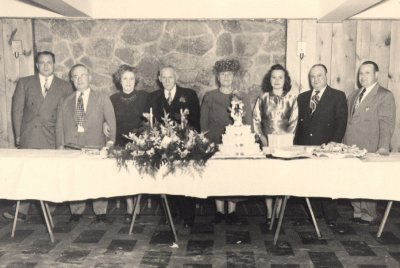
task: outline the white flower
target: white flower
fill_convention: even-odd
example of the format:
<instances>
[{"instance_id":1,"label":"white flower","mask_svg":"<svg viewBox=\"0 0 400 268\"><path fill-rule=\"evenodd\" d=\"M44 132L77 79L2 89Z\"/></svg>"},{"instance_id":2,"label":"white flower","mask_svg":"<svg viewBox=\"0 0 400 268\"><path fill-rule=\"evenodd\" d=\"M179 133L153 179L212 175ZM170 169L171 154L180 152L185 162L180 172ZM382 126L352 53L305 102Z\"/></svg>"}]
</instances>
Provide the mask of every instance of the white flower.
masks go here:
<instances>
[{"instance_id":1,"label":"white flower","mask_svg":"<svg viewBox=\"0 0 400 268\"><path fill-rule=\"evenodd\" d=\"M163 148L167 148L168 146L172 141L172 139L168 136L164 136L161 142L161 147Z\"/></svg>"}]
</instances>

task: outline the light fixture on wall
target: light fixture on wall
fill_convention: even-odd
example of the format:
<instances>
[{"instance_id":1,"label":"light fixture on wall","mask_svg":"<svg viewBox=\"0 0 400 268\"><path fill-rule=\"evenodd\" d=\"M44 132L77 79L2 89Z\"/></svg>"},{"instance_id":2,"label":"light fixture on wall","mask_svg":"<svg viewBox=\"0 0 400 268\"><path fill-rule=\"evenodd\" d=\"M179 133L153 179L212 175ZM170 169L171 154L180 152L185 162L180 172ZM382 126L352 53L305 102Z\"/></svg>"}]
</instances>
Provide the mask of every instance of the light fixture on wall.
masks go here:
<instances>
[{"instance_id":1,"label":"light fixture on wall","mask_svg":"<svg viewBox=\"0 0 400 268\"><path fill-rule=\"evenodd\" d=\"M306 42L299 41L301 42L297 42L297 56L301 58L299 59L302 60L306 54Z\"/></svg>"},{"instance_id":2,"label":"light fixture on wall","mask_svg":"<svg viewBox=\"0 0 400 268\"><path fill-rule=\"evenodd\" d=\"M18 59L21 54L24 54L22 46L22 41L20 40L13 40L11 44L12 50L12 52L15 58Z\"/></svg>"}]
</instances>

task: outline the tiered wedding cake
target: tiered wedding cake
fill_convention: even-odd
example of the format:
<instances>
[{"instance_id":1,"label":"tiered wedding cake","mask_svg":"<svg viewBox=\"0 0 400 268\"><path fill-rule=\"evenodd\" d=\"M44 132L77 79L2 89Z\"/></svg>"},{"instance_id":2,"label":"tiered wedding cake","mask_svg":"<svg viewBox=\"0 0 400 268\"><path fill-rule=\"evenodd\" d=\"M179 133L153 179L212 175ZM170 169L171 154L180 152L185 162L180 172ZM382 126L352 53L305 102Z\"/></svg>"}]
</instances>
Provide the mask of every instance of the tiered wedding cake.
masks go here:
<instances>
[{"instance_id":1,"label":"tiered wedding cake","mask_svg":"<svg viewBox=\"0 0 400 268\"><path fill-rule=\"evenodd\" d=\"M258 157L263 156L258 144L255 141L254 133L251 132L251 126L242 124L242 117L244 116L243 103L238 97L234 95L232 99L230 109L232 114L230 114L234 121L234 124L226 126L225 133L222 137L222 143L219 147L219 151L215 156L236 157Z\"/></svg>"}]
</instances>

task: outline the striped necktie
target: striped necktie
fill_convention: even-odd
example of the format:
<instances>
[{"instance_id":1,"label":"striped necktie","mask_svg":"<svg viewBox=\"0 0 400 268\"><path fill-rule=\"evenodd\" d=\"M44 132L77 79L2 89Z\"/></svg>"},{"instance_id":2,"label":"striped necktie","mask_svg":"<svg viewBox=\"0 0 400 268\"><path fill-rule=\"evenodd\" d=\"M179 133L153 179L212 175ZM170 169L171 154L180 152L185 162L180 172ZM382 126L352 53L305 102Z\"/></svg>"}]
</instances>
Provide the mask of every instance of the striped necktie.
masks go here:
<instances>
[{"instance_id":1,"label":"striped necktie","mask_svg":"<svg viewBox=\"0 0 400 268\"><path fill-rule=\"evenodd\" d=\"M352 115L353 114L354 114L356 110L360 104L364 94L365 94L366 90L366 88L364 88L359 95L359 96L354 107Z\"/></svg>"},{"instance_id":2,"label":"striped necktie","mask_svg":"<svg viewBox=\"0 0 400 268\"><path fill-rule=\"evenodd\" d=\"M83 127L84 122L85 118L85 114L83 100L82 95L83 97L83 93L81 92L78 98L77 103L76 109L75 112L75 119L78 125L79 126Z\"/></svg>"},{"instance_id":3,"label":"striped necktie","mask_svg":"<svg viewBox=\"0 0 400 268\"><path fill-rule=\"evenodd\" d=\"M310 113L311 115L315 112L316 108L319 103L320 98L319 94L320 92L319 90L315 90L315 94L312 97L310 103Z\"/></svg>"},{"instance_id":4,"label":"striped necktie","mask_svg":"<svg viewBox=\"0 0 400 268\"><path fill-rule=\"evenodd\" d=\"M47 77L46 76L45 80L43 88L44 87L43 97L45 97L47 94L49 90L49 81Z\"/></svg>"},{"instance_id":5,"label":"striped necktie","mask_svg":"<svg viewBox=\"0 0 400 268\"><path fill-rule=\"evenodd\" d=\"M169 105L172 103L172 96L171 91L168 91L167 97L167 101Z\"/></svg>"}]
</instances>

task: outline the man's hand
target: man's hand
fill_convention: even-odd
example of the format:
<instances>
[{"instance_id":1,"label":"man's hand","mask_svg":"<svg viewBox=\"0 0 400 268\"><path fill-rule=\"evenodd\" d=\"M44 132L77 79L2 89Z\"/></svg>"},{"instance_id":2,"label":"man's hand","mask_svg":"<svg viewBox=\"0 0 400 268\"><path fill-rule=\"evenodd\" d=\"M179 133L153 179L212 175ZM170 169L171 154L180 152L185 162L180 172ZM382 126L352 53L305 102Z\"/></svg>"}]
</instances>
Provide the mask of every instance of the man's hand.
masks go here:
<instances>
[{"instance_id":1,"label":"man's hand","mask_svg":"<svg viewBox=\"0 0 400 268\"><path fill-rule=\"evenodd\" d=\"M389 150L385 148L382 147L378 149L376 153L380 155L389 155Z\"/></svg>"},{"instance_id":2,"label":"man's hand","mask_svg":"<svg viewBox=\"0 0 400 268\"><path fill-rule=\"evenodd\" d=\"M109 138L111 134L110 132L110 128L108 124L105 122L103 124L103 132L105 136Z\"/></svg>"}]
</instances>

